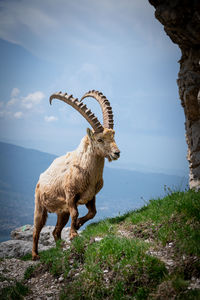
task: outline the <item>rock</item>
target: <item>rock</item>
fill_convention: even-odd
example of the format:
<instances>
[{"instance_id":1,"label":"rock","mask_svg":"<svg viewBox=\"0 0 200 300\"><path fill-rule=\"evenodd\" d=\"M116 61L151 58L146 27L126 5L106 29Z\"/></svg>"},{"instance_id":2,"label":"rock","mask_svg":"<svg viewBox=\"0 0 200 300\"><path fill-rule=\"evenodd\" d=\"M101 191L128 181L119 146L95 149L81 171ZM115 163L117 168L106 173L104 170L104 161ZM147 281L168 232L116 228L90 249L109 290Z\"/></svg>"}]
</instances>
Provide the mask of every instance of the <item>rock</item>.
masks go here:
<instances>
[{"instance_id":1,"label":"rock","mask_svg":"<svg viewBox=\"0 0 200 300\"><path fill-rule=\"evenodd\" d=\"M58 280L59 282L63 282L64 281L64 277L62 276L60 276Z\"/></svg>"},{"instance_id":2,"label":"rock","mask_svg":"<svg viewBox=\"0 0 200 300\"><path fill-rule=\"evenodd\" d=\"M190 188L200 189L200 64L200 15L200 1L193 0L189 1L175 0L148 0L155 8L155 16L164 26L164 30L174 43L178 44L181 50L182 54L180 61L180 69L177 82L178 84L181 103L184 109L185 117L186 139L188 146L188 157L190 172Z\"/></svg>"},{"instance_id":3,"label":"rock","mask_svg":"<svg viewBox=\"0 0 200 300\"><path fill-rule=\"evenodd\" d=\"M11 238L17 240L21 240L32 241L33 227L32 225L24 225L24 226L17 228L11 232Z\"/></svg>"},{"instance_id":4,"label":"rock","mask_svg":"<svg viewBox=\"0 0 200 300\"><path fill-rule=\"evenodd\" d=\"M16 229L11 232L11 237L12 239L8 241L0 243L0 258L11 257L21 257L29 253L31 253L32 249L32 244L33 226L29 225L25 225ZM54 227L55 226L45 226L42 230L40 235L39 244L39 251L42 251L47 250L52 247L56 245L55 244L52 234ZM62 231L62 239L66 241L66 242L70 244L69 235L70 228L64 228Z\"/></svg>"},{"instance_id":5,"label":"rock","mask_svg":"<svg viewBox=\"0 0 200 300\"><path fill-rule=\"evenodd\" d=\"M98 242L102 240L104 238L100 237L96 237L94 238L95 242Z\"/></svg>"},{"instance_id":6,"label":"rock","mask_svg":"<svg viewBox=\"0 0 200 300\"><path fill-rule=\"evenodd\" d=\"M200 289L200 279L199 278L195 278L194 275L191 279L191 281L188 287L188 289L192 289L192 290L196 289Z\"/></svg>"},{"instance_id":7,"label":"rock","mask_svg":"<svg viewBox=\"0 0 200 300\"><path fill-rule=\"evenodd\" d=\"M0 258L13 257L21 257L27 254L27 253L31 253L32 246L32 242L21 240L8 240L10 241L2 242L0 245ZM44 249L40 244L39 250L46 250L47 248Z\"/></svg>"},{"instance_id":8,"label":"rock","mask_svg":"<svg viewBox=\"0 0 200 300\"><path fill-rule=\"evenodd\" d=\"M10 259L5 259L0 261L0 277L5 280L1 280L0 283L0 289L5 287L8 286L16 281L19 281L23 279L24 277L24 273L28 267L33 266L35 266L39 263L38 262L32 261L23 261L18 259L12 258Z\"/></svg>"},{"instance_id":9,"label":"rock","mask_svg":"<svg viewBox=\"0 0 200 300\"><path fill-rule=\"evenodd\" d=\"M16 229L11 232L11 238L17 240L15 239L20 240L31 241L32 243L33 231L33 226L29 225L25 225ZM44 226L40 234L40 237L39 244L41 244L45 246L51 246L55 244L54 241L54 239L52 233L55 227L53 226ZM68 242L69 240L69 233L70 229L69 227L62 229L62 239Z\"/></svg>"}]
</instances>

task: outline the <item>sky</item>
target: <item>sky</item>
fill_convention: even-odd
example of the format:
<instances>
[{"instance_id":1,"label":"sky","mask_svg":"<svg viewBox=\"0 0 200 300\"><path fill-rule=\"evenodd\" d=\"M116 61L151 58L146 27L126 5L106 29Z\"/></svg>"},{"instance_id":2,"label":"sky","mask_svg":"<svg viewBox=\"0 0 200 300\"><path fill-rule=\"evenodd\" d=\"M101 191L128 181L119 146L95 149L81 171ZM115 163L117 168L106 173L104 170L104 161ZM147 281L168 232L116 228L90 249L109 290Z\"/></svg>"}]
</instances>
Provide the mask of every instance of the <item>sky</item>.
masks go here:
<instances>
[{"instance_id":1,"label":"sky","mask_svg":"<svg viewBox=\"0 0 200 300\"><path fill-rule=\"evenodd\" d=\"M141 171L184 175L188 173L188 164L186 158L187 150L184 125L185 119L183 110L181 106L178 93L177 80L179 68L180 50L165 33L162 25L154 18L154 9L147 0L103 0L99 1L91 0L45 0L41 1L15 0L0 0L0 141L6 142L58 155L62 155L77 148L81 139L86 133L86 128L90 126L77 111L60 101L55 101L49 106L49 97L52 93L60 91L69 93L80 99L86 91L94 89L101 91L111 103L114 114L114 128L116 132L116 141L121 151L121 156L119 160L108 165L112 167L131 169ZM102 122L101 109L94 99L89 98L84 101Z\"/></svg>"}]
</instances>

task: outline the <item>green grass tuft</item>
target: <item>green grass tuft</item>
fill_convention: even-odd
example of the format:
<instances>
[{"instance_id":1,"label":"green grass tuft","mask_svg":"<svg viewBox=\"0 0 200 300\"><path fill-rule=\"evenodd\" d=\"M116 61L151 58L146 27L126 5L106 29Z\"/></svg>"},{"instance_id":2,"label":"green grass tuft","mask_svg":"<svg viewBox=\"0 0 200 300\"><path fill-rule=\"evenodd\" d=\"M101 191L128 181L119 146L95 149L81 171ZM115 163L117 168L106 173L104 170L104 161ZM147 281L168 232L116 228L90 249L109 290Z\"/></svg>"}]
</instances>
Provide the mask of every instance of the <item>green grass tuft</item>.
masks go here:
<instances>
[{"instance_id":1,"label":"green grass tuft","mask_svg":"<svg viewBox=\"0 0 200 300\"><path fill-rule=\"evenodd\" d=\"M67 273L69 270L69 262L68 264L69 259L68 252L63 252L61 244L62 242L60 241L56 243L56 247L50 249L46 251L42 251L40 254L40 261L43 263L47 264L51 273L56 276L60 276L58 275Z\"/></svg>"},{"instance_id":2,"label":"green grass tuft","mask_svg":"<svg viewBox=\"0 0 200 300\"><path fill-rule=\"evenodd\" d=\"M35 266L29 266L26 270L24 274L24 280L27 280L31 278L33 273L38 266L37 265Z\"/></svg>"},{"instance_id":3,"label":"green grass tuft","mask_svg":"<svg viewBox=\"0 0 200 300\"><path fill-rule=\"evenodd\" d=\"M177 252L186 253L190 255L200 255L200 192L196 192L192 190L187 191L189 192L177 192L167 195L165 198L156 200L151 200L148 206L130 214L125 220L126 222L130 222L135 225L138 225L138 227L143 224L148 222L152 229L155 227L154 238L162 242L164 246L167 242L175 241L176 243ZM147 236L144 237L146 238L149 236L147 231ZM159 228L155 226L159 224Z\"/></svg>"},{"instance_id":4,"label":"green grass tuft","mask_svg":"<svg viewBox=\"0 0 200 300\"><path fill-rule=\"evenodd\" d=\"M19 282L15 282L17 283L14 285L3 288L0 292L0 298L3 300L19 300L24 299L24 295L25 297L29 292L29 291L28 287Z\"/></svg>"},{"instance_id":5,"label":"green grass tuft","mask_svg":"<svg viewBox=\"0 0 200 300\"><path fill-rule=\"evenodd\" d=\"M20 258L21 260L25 261L32 260L32 255L29 253Z\"/></svg>"},{"instance_id":6,"label":"green grass tuft","mask_svg":"<svg viewBox=\"0 0 200 300\"><path fill-rule=\"evenodd\" d=\"M147 255L145 251L149 248L144 242L136 240L129 240L125 238L119 238L114 235L108 235L99 242L95 242L86 246L84 253L84 269L77 279L67 284L67 286L62 295L61 299L100 299L103 297L108 297L111 299L124 299L124 294L131 296L133 294L137 297L141 297L138 295L148 295L149 290L156 287L167 273L164 263L160 262L157 258Z\"/></svg>"},{"instance_id":7,"label":"green grass tuft","mask_svg":"<svg viewBox=\"0 0 200 300\"><path fill-rule=\"evenodd\" d=\"M104 220L97 222L99 223L94 223L87 226L86 230L84 230L83 234L85 238L90 238L98 236L102 237L108 234L114 233L115 231L115 226L113 224L113 220L115 219L106 219Z\"/></svg>"},{"instance_id":8,"label":"green grass tuft","mask_svg":"<svg viewBox=\"0 0 200 300\"><path fill-rule=\"evenodd\" d=\"M178 295L176 299L181 300L199 300L200 298L200 290L196 289L192 290L188 290L183 293L182 293L179 295Z\"/></svg>"}]
</instances>

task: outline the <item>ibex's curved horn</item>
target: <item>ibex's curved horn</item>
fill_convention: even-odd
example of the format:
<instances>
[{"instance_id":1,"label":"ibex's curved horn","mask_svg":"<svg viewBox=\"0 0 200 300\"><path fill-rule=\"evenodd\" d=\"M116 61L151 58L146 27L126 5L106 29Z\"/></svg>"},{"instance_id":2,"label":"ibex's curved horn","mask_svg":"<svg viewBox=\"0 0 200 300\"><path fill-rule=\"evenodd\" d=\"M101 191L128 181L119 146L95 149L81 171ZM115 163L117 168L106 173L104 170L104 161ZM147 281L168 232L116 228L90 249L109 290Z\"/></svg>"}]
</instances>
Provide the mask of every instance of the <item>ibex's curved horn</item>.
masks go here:
<instances>
[{"instance_id":1,"label":"ibex's curved horn","mask_svg":"<svg viewBox=\"0 0 200 300\"><path fill-rule=\"evenodd\" d=\"M103 124L105 128L113 129L114 125L113 117L112 106L111 108L110 103L107 99L102 93L98 91L93 90L88 92L81 98L81 102L84 98L88 97L92 97L96 99L99 103L101 107L103 115Z\"/></svg>"},{"instance_id":2,"label":"ibex's curved horn","mask_svg":"<svg viewBox=\"0 0 200 300\"><path fill-rule=\"evenodd\" d=\"M51 105L53 99L55 98L59 100L61 100L70 105L74 108L87 120L94 130L96 132L101 132L103 131L103 127L96 117L95 116L91 111L92 110L88 109L86 105L79 101L78 100L77 98L73 98L73 96L71 95L67 95L67 93L63 94L62 92L58 92L51 95L49 100Z\"/></svg>"}]
</instances>

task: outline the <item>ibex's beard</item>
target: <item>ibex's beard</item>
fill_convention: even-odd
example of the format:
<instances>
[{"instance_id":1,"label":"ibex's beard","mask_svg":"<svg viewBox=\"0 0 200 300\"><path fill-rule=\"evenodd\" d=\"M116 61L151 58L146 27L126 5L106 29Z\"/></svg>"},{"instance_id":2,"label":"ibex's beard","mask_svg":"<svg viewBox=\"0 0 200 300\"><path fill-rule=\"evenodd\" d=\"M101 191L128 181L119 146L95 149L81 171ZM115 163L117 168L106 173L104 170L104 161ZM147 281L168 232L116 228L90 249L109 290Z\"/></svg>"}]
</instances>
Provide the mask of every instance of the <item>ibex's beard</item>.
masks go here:
<instances>
[{"instance_id":1,"label":"ibex's beard","mask_svg":"<svg viewBox=\"0 0 200 300\"><path fill-rule=\"evenodd\" d=\"M117 160L119 157L113 154L110 154L107 156L106 157L108 160L110 162L114 160Z\"/></svg>"},{"instance_id":2,"label":"ibex's beard","mask_svg":"<svg viewBox=\"0 0 200 300\"><path fill-rule=\"evenodd\" d=\"M106 156L106 157L110 163L112 160L112 159L110 155Z\"/></svg>"}]
</instances>

